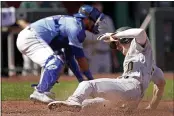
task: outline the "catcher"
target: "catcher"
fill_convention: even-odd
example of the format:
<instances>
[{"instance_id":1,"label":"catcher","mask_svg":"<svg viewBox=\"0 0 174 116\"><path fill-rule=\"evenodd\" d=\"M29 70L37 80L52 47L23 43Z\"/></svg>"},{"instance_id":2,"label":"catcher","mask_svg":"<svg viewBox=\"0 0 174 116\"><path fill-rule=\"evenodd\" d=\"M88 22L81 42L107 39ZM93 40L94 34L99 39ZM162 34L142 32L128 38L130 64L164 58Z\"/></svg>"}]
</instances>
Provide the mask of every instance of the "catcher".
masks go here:
<instances>
[{"instance_id":1,"label":"catcher","mask_svg":"<svg viewBox=\"0 0 174 116\"><path fill-rule=\"evenodd\" d=\"M39 83L35 88L34 92L30 95L30 99L34 101L40 101L38 102L48 103L54 101L54 95L51 91L52 87L53 87L60 76L60 73L65 62L70 68L79 81L80 82L84 80L82 76L81 71L88 79L92 81L93 77L89 69L87 60L84 54L83 49L82 43L84 42L85 38L85 30L88 30L95 34L99 33L99 24L104 18L104 14L99 11L95 8L91 6L87 5L80 6L79 13L74 14L74 16L62 15L57 15L44 18L32 23L24 29L18 34L17 42L16 42L18 50L23 54L27 56L34 62L38 64L42 67L42 70ZM62 49L65 49L63 56ZM57 55L56 51L59 51Z\"/></svg>"},{"instance_id":2,"label":"catcher","mask_svg":"<svg viewBox=\"0 0 174 116\"><path fill-rule=\"evenodd\" d=\"M138 107L138 105L142 98L146 89L148 88L150 81L154 81L154 86L153 97L146 109L156 109L158 105L163 94L164 89L165 85L165 81L164 76L162 70L155 65L152 55L152 48L145 31L143 29L137 28L123 27L118 29L115 33L107 33L102 35L97 38L98 40L102 40L106 42L110 42L110 47L113 49L117 49L125 55L125 59L123 64L124 70L122 76L113 79L107 78L98 79L87 81L80 83L74 93L65 101L55 101L48 104L48 109L56 109L56 108L64 110L78 111L83 107L84 101L88 96L97 97L101 97L100 99L94 98L96 99L91 100L90 99L91 103L110 101L113 103L117 103L119 101L123 101L123 104L120 104L130 109L134 109Z\"/></svg>"}]
</instances>

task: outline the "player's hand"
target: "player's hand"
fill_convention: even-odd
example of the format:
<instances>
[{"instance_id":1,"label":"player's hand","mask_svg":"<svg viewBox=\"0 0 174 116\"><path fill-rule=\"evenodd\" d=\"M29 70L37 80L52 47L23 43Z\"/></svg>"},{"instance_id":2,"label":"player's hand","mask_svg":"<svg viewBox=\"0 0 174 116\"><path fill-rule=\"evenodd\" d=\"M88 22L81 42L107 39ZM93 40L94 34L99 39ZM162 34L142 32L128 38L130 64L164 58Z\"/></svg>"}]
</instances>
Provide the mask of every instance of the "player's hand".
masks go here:
<instances>
[{"instance_id":1,"label":"player's hand","mask_svg":"<svg viewBox=\"0 0 174 116\"><path fill-rule=\"evenodd\" d=\"M149 104L145 109L147 110L151 109L151 108Z\"/></svg>"},{"instance_id":2,"label":"player's hand","mask_svg":"<svg viewBox=\"0 0 174 116\"><path fill-rule=\"evenodd\" d=\"M148 110L152 110L156 108L152 108L151 105L149 105L144 109Z\"/></svg>"},{"instance_id":3,"label":"player's hand","mask_svg":"<svg viewBox=\"0 0 174 116\"><path fill-rule=\"evenodd\" d=\"M112 41L113 38L112 37L113 33L107 33L103 34L98 37L97 36L97 40L103 40L104 42L108 42Z\"/></svg>"}]
</instances>

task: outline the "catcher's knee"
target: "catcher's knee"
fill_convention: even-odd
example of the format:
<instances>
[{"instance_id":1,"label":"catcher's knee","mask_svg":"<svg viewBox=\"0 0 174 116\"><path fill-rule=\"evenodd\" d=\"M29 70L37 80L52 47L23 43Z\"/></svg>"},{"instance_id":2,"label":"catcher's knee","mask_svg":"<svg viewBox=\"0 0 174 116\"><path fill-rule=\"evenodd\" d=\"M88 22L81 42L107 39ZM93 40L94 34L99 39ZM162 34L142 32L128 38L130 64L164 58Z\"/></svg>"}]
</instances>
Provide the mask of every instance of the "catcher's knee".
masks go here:
<instances>
[{"instance_id":1,"label":"catcher's knee","mask_svg":"<svg viewBox=\"0 0 174 116\"><path fill-rule=\"evenodd\" d=\"M59 65L63 65L63 61L56 56L58 55L52 55L49 57L48 58L45 63L44 68L45 69L51 70L52 69L56 69Z\"/></svg>"},{"instance_id":2,"label":"catcher's knee","mask_svg":"<svg viewBox=\"0 0 174 116\"><path fill-rule=\"evenodd\" d=\"M39 84L37 88L38 90L42 92L49 91L50 91L50 90L56 82L57 81L61 70L63 66L63 62L59 59L58 59L56 55L51 55L47 60L43 68L42 72L42 76Z\"/></svg>"}]
</instances>

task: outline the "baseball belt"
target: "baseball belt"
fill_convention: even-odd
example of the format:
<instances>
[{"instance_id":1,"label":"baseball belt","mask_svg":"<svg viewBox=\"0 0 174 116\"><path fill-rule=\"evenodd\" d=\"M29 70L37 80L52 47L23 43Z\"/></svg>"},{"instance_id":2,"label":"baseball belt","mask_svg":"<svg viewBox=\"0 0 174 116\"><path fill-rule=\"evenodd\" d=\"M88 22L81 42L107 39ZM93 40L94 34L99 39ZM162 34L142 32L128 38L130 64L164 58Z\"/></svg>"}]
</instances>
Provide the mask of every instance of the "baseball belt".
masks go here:
<instances>
[{"instance_id":1,"label":"baseball belt","mask_svg":"<svg viewBox=\"0 0 174 116\"><path fill-rule=\"evenodd\" d=\"M140 86L141 96L142 99L144 95L144 93L143 84L138 85ZM126 79L130 78L130 76L120 76L121 78L125 78ZM136 78L135 77L135 79L136 79Z\"/></svg>"}]
</instances>

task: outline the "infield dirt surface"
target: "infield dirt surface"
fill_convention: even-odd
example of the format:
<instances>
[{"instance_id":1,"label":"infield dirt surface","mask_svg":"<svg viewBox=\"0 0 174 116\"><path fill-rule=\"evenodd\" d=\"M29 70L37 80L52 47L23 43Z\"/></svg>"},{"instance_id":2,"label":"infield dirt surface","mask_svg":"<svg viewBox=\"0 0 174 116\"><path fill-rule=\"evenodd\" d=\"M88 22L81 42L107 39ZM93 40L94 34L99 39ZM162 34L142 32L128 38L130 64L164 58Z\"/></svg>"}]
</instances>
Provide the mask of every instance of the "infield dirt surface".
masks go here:
<instances>
[{"instance_id":1,"label":"infield dirt surface","mask_svg":"<svg viewBox=\"0 0 174 116\"><path fill-rule=\"evenodd\" d=\"M126 112L123 110L119 110L111 107L109 108L105 107L105 108L98 107L94 109L95 108L91 108L84 110L79 111L81 112L74 112L62 111L64 112L50 111L47 107L47 105L37 103L35 104L31 101L2 101L1 104L1 112L2 116L174 116L174 103L171 99L171 101L161 101L157 109L152 111L146 110L143 109L148 105L149 101L142 101L139 105L138 109L136 111L130 112ZM18 77L12 76L14 77L6 78L1 78L1 81L15 82L32 81L39 81L39 78L37 77L32 76L24 77L16 76ZM95 77L99 78L103 78L103 77L107 78L116 77L119 76L114 74L115 75L105 74L107 75L101 74L103 75L95 75ZM73 77L61 76L60 81L61 83L61 80L73 80L77 78ZM173 82L173 74L171 73L165 73L165 78L170 78Z\"/></svg>"}]
</instances>

